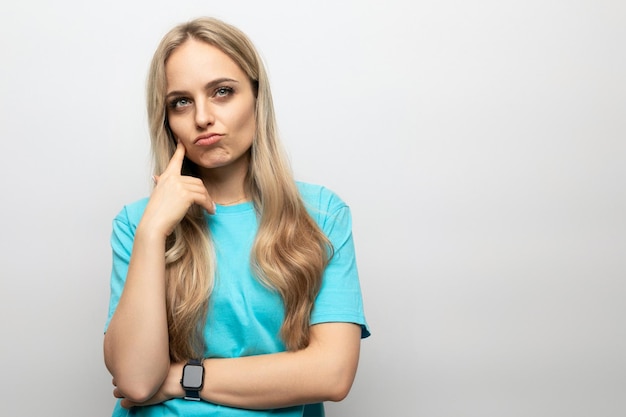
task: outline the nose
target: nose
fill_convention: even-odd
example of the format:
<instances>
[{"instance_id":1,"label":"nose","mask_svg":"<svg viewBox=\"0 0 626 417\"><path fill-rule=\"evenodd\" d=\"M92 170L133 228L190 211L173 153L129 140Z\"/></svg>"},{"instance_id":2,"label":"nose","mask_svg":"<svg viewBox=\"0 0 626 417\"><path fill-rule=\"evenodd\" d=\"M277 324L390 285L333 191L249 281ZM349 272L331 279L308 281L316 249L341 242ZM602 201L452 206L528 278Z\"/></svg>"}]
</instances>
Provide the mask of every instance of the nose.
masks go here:
<instances>
[{"instance_id":1,"label":"nose","mask_svg":"<svg viewBox=\"0 0 626 417\"><path fill-rule=\"evenodd\" d=\"M195 108L195 122L198 129L202 130L214 123L214 116L210 104L202 101L203 100L197 100Z\"/></svg>"}]
</instances>

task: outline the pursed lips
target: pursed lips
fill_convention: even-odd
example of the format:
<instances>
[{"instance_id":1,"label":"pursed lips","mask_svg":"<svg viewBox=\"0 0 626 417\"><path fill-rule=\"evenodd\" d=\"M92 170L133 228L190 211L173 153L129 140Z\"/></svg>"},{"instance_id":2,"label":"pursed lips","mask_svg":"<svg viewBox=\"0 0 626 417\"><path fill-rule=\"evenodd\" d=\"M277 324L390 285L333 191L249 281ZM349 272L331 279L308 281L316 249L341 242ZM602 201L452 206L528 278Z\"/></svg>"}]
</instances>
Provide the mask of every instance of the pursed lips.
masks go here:
<instances>
[{"instance_id":1,"label":"pursed lips","mask_svg":"<svg viewBox=\"0 0 626 417\"><path fill-rule=\"evenodd\" d=\"M209 134L204 134L199 136L194 140L194 144L196 145L203 146L208 146L213 144L219 141L223 136L223 134L211 133Z\"/></svg>"}]
</instances>

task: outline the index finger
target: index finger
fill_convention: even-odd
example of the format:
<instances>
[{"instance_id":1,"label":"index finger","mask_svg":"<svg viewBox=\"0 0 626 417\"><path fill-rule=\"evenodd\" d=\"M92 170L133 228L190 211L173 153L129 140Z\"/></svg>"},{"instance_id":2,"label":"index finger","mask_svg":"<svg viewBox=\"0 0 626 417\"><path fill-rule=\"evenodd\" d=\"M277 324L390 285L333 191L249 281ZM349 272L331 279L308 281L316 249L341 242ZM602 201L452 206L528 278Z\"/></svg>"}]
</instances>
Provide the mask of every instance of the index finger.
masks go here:
<instances>
[{"instance_id":1,"label":"index finger","mask_svg":"<svg viewBox=\"0 0 626 417\"><path fill-rule=\"evenodd\" d=\"M179 175L181 174L184 158L186 151L184 145L179 141L178 141L176 149L170 160L169 164L165 170L165 172L174 172Z\"/></svg>"}]
</instances>

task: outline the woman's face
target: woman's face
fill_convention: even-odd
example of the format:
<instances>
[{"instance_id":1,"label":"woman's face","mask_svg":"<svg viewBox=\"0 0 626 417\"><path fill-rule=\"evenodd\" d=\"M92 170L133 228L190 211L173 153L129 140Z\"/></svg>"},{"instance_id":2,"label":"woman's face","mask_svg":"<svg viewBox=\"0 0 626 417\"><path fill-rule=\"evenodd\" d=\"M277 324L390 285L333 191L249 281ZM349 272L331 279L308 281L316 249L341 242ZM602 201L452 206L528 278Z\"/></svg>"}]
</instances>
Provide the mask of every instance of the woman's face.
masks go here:
<instances>
[{"instance_id":1,"label":"woman's face","mask_svg":"<svg viewBox=\"0 0 626 417\"><path fill-rule=\"evenodd\" d=\"M185 145L187 158L199 166L203 175L209 173L211 169L227 167L246 169L249 162L249 151L255 134L255 97L251 83L248 77L234 61L219 49L204 42L193 39L189 39L172 52L165 66L167 85L166 97L167 115L169 125L175 137Z\"/></svg>"}]
</instances>

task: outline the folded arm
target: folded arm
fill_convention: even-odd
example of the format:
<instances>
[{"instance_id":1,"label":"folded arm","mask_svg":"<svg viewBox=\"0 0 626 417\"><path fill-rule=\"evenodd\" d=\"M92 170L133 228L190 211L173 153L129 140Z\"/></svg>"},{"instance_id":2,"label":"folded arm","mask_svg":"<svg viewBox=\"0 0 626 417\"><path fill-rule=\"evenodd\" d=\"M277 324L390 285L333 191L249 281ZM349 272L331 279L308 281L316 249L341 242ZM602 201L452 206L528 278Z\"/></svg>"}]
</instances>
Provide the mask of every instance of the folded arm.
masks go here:
<instances>
[{"instance_id":1,"label":"folded arm","mask_svg":"<svg viewBox=\"0 0 626 417\"><path fill-rule=\"evenodd\" d=\"M205 372L204 385L200 395L203 400L214 403L232 407L251 409L268 409L328 401L339 401L346 397L353 383L359 359L361 330L359 325L348 323L325 323L312 326L310 343L307 348L294 352L285 352L247 357L223 359L208 359L204 361ZM125 407L158 403L171 398L180 398L185 395L180 383L183 363L171 364L169 374L161 388L151 399L143 403L135 403L126 398L121 404ZM118 390L115 396L124 397Z\"/></svg>"}]
</instances>

